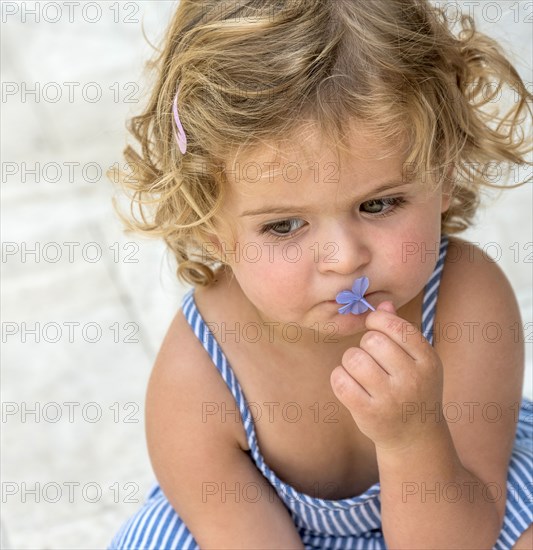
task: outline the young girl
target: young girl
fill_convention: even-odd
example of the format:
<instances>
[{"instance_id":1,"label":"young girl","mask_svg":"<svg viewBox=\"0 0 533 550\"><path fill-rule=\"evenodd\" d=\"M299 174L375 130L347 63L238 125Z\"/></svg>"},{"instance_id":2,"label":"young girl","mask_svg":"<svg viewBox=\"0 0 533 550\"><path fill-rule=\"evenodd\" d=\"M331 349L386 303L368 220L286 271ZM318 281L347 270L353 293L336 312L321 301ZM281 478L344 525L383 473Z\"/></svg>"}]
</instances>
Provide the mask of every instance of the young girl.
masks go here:
<instances>
[{"instance_id":1,"label":"young girl","mask_svg":"<svg viewBox=\"0 0 533 550\"><path fill-rule=\"evenodd\" d=\"M457 38L443 12L424 0L307 0L213 1L181 0L156 61L157 81L145 113L133 118L131 130L142 146L142 156L129 147L124 151L136 177L125 180L141 210L128 227L163 237L177 259L179 277L192 285L164 340L149 382L146 406L147 445L157 481L140 510L122 526L112 541L111 549L232 548L445 549L531 548L533 513L533 403L521 397L524 365L524 338L518 304L505 274L480 249L453 235L472 225L488 166L521 165L531 149L519 126L531 112L531 95L497 43L476 31L471 17L463 17ZM512 86L515 101L504 117L498 117L502 85Z\"/></svg>"}]
</instances>

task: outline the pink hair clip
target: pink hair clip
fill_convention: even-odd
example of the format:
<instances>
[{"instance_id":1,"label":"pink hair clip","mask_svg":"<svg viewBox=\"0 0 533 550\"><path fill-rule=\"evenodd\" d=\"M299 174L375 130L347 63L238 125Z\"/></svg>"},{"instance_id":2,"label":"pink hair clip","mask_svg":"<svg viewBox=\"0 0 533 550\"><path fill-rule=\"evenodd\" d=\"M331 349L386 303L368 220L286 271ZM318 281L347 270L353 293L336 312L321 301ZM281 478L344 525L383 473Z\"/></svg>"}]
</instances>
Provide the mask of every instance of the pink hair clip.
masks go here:
<instances>
[{"instance_id":1,"label":"pink hair clip","mask_svg":"<svg viewBox=\"0 0 533 550\"><path fill-rule=\"evenodd\" d=\"M368 288L369 284L369 279L364 276L355 280L351 290L344 290L338 293L336 297L336 302L340 304L347 304L337 310L340 314L346 314L351 313L356 314L360 314L365 312L369 309L376 311L374 307L366 301L363 297L364 294Z\"/></svg>"},{"instance_id":2,"label":"pink hair clip","mask_svg":"<svg viewBox=\"0 0 533 550\"><path fill-rule=\"evenodd\" d=\"M179 92L179 86L178 90L175 96L173 104L173 113L178 132L174 129L174 135L178 144L178 146L182 154L185 154L187 147L187 139L182 125L179 117L177 104Z\"/></svg>"}]
</instances>

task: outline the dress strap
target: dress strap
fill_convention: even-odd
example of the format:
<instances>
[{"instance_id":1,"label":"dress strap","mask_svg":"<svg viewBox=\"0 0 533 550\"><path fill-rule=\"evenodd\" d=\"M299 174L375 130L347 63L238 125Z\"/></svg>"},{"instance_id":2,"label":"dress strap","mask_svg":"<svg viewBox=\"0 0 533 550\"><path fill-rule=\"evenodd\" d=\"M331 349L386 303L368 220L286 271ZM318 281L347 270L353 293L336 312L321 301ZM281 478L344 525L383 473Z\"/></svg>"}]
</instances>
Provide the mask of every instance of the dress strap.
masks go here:
<instances>
[{"instance_id":1,"label":"dress strap","mask_svg":"<svg viewBox=\"0 0 533 550\"><path fill-rule=\"evenodd\" d=\"M251 449L256 445L256 438L253 426L253 418L243 391L234 372L220 346L198 310L194 297L194 288L185 293L182 303L182 309L185 317L197 337L211 358L215 366L221 375L233 396L238 407L247 436L248 443Z\"/></svg>"},{"instance_id":2,"label":"dress strap","mask_svg":"<svg viewBox=\"0 0 533 550\"><path fill-rule=\"evenodd\" d=\"M437 297L443 269L449 241L449 237L445 234L442 234L439 250L439 256L432 274L425 286L422 308L422 334L431 345L433 345L434 326L434 322L436 311Z\"/></svg>"}]
</instances>

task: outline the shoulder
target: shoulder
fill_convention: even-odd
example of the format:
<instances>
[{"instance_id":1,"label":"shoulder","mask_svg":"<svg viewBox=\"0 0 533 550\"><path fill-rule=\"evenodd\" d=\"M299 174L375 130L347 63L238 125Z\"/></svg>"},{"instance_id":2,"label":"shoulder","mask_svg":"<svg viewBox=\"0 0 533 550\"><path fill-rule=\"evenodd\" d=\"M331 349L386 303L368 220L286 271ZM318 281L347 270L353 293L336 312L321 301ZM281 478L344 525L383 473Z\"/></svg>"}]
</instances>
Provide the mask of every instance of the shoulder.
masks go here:
<instances>
[{"instance_id":1,"label":"shoulder","mask_svg":"<svg viewBox=\"0 0 533 550\"><path fill-rule=\"evenodd\" d=\"M437 351L448 355L463 353L465 358L476 352L480 358L484 354L498 354L498 359L502 366L519 371L523 368L523 344L522 323L519 305L511 283L496 261L474 244L456 237L450 237L439 289L434 328L434 344ZM484 370L484 366L476 362L477 370ZM450 361L449 370L455 364Z\"/></svg>"},{"instance_id":2,"label":"shoulder","mask_svg":"<svg viewBox=\"0 0 533 550\"><path fill-rule=\"evenodd\" d=\"M519 308L513 288L507 277L496 261L487 253L474 244L458 237L450 236L440 284L437 312L437 316L442 320L452 321L459 314L474 321L478 317L492 318L496 320L519 320Z\"/></svg>"},{"instance_id":3,"label":"shoulder","mask_svg":"<svg viewBox=\"0 0 533 550\"><path fill-rule=\"evenodd\" d=\"M245 433L238 413L235 399L202 343L185 317L184 312L180 309L172 321L163 340L151 373L146 394L146 414L147 434L150 429L157 431L165 418L174 418L178 415L192 423L199 422L211 424L219 435L240 448L246 443Z\"/></svg>"},{"instance_id":4,"label":"shoulder","mask_svg":"<svg viewBox=\"0 0 533 550\"><path fill-rule=\"evenodd\" d=\"M464 239L454 236L450 236L445 259L446 270L450 273L457 271L463 272L466 270L472 271L473 270L482 271L486 274L499 272L503 273L495 261L484 251L474 243Z\"/></svg>"}]
</instances>

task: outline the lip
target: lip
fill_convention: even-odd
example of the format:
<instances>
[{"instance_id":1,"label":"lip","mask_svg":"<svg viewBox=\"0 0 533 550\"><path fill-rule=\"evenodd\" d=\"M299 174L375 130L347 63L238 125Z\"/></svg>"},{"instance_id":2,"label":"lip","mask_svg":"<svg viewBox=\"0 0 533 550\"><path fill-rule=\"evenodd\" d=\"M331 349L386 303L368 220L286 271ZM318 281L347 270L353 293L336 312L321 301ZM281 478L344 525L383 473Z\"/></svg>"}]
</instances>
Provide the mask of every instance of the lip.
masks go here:
<instances>
[{"instance_id":1,"label":"lip","mask_svg":"<svg viewBox=\"0 0 533 550\"><path fill-rule=\"evenodd\" d=\"M373 291L375 292L368 293L364 295L365 300L366 299L371 296L376 294L380 291ZM333 303L338 305L340 306L343 304L337 304L339 303L335 300L327 300L326 303Z\"/></svg>"}]
</instances>

